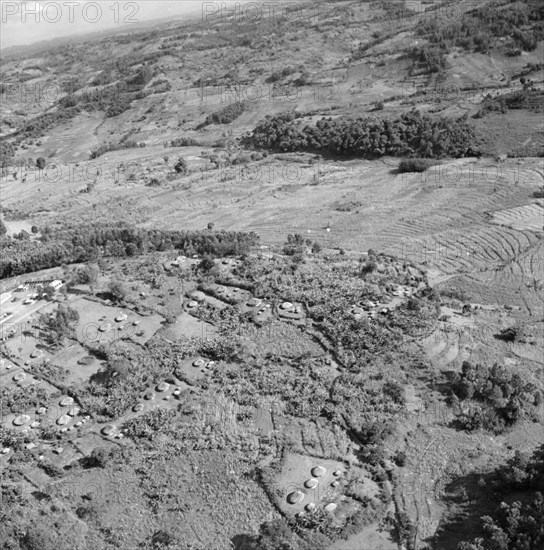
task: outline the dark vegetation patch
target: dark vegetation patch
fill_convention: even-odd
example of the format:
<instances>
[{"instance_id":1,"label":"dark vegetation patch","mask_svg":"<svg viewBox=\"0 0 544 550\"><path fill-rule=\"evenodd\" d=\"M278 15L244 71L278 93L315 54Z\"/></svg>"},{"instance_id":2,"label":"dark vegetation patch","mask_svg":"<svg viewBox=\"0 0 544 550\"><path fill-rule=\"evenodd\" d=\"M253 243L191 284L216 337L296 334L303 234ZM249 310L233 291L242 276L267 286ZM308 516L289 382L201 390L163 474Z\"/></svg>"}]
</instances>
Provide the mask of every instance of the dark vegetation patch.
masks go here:
<instances>
[{"instance_id":1,"label":"dark vegetation patch","mask_svg":"<svg viewBox=\"0 0 544 550\"><path fill-rule=\"evenodd\" d=\"M464 361L461 373L455 376L452 388L454 403L460 400L461 413L457 415L456 423L459 427L471 431L482 428L500 433L523 418L534 418L538 407L542 401L542 394L535 384L526 382L517 374L513 374L505 367L496 364L491 367Z\"/></svg>"},{"instance_id":2,"label":"dark vegetation patch","mask_svg":"<svg viewBox=\"0 0 544 550\"><path fill-rule=\"evenodd\" d=\"M525 109L533 111L537 113L542 113L544 109L544 91L535 89L523 89L495 97L488 96L484 101L483 105L480 109L474 116L474 118L481 118L490 113L500 113L505 114L510 110L521 109Z\"/></svg>"},{"instance_id":3,"label":"dark vegetation patch","mask_svg":"<svg viewBox=\"0 0 544 550\"><path fill-rule=\"evenodd\" d=\"M38 240L20 241L5 236L0 239L0 247L2 254L0 261L0 278L4 278L67 264L94 260L102 256L119 257L133 256L152 251L178 250L187 255L199 254L204 255L223 256L246 253L259 239L254 233L220 232L193 232L152 230L137 228L121 223L105 223L85 226L75 224L60 229L44 228L42 237Z\"/></svg>"},{"instance_id":4,"label":"dark vegetation patch","mask_svg":"<svg viewBox=\"0 0 544 550\"><path fill-rule=\"evenodd\" d=\"M398 168L399 173L403 173L424 172L429 168L435 164L435 163L427 159L407 159L400 162Z\"/></svg>"},{"instance_id":5,"label":"dark vegetation patch","mask_svg":"<svg viewBox=\"0 0 544 550\"><path fill-rule=\"evenodd\" d=\"M314 126L308 125L297 119L300 115L289 112L270 117L256 126L251 136L245 140L245 144L258 148L287 152L308 151L343 157L378 158L386 155L397 156L435 158L472 156L476 154L476 138L473 130L464 117L460 119L434 118L414 110L392 120L368 118L346 119L322 119Z\"/></svg>"},{"instance_id":6,"label":"dark vegetation patch","mask_svg":"<svg viewBox=\"0 0 544 550\"><path fill-rule=\"evenodd\" d=\"M505 49L518 49L529 52L535 50L544 30L544 6L537 0L527 0L522 2L510 1L490 4L470 10L460 16L455 7L451 13L441 7L437 17L428 16L423 18L417 27L417 32L427 39L441 51L448 53L455 47L484 53L502 43L497 39L508 38Z\"/></svg>"},{"instance_id":7,"label":"dark vegetation patch","mask_svg":"<svg viewBox=\"0 0 544 550\"><path fill-rule=\"evenodd\" d=\"M479 514L479 520L475 526L475 532L470 538L459 543L457 550L539 550L544 545L544 524L542 520L544 516L544 446L540 445L533 453L523 453L518 451L502 465L490 472L480 476L476 483L477 474L467 476L454 483L454 487L446 492L445 498L450 504L455 502L464 509L460 517L457 515L440 527L435 538L438 547L454 534L455 539L459 540L464 529L458 530L461 521L468 520L474 524L474 514Z\"/></svg>"},{"instance_id":8,"label":"dark vegetation patch","mask_svg":"<svg viewBox=\"0 0 544 550\"><path fill-rule=\"evenodd\" d=\"M228 105L222 109L214 112L206 117L205 121L202 126L207 126L211 124L228 124L232 122L238 118L247 108L246 102L235 102Z\"/></svg>"}]
</instances>

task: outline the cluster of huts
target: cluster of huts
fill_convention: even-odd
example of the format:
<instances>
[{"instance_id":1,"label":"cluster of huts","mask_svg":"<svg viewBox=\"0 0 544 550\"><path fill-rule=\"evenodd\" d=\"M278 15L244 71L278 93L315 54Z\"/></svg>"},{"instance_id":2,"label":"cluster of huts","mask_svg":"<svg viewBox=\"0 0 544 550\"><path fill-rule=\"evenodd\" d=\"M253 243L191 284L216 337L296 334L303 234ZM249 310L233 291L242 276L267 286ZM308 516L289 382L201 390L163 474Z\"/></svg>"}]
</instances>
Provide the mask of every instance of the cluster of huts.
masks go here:
<instances>
[{"instance_id":1,"label":"cluster of huts","mask_svg":"<svg viewBox=\"0 0 544 550\"><path fill-rule=\"evenodd\" d=\"M335 479L330 484L325 481L326 479L327 469L318 465L311 468L310 477L304 481L303 485L306 490L317 491L323 484L327 485L336 490L340 485L339 477L340 479L344 473L340 470L335 470L331 473ZM286 498L288 504L293 505L299 505L303 503L308 496L308 492L302 489L298 489L289 493ZM305 512L311 512L317 509L317 504L312 501L306 503L304 507ZM329 502L324 506L324 510L331 513L336 510L337 504L333 502ZM304 516L304 511L297 512L297 516ZM311 500L320 500L314 496ZM322 495L327 496L324 490Z\"/></svg>"}]
</instances>

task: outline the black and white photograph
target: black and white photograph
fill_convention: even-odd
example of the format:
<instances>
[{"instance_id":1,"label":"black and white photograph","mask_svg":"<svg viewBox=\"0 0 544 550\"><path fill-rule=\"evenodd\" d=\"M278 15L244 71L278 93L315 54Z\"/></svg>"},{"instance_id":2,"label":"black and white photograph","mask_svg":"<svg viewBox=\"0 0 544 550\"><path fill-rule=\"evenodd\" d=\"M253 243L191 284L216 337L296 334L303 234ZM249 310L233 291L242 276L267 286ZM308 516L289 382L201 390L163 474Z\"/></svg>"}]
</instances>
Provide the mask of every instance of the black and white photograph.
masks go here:
<instances>
[{"instance_id":1,"label":"black and white photograph","mask_svg":"<svg viewBox=\"0 0 544 550\"><path fill-rule=\"evenodd\" d=\"M544 0L0 0L0 550L544 550Z\"/></svg>"}]
</instances>

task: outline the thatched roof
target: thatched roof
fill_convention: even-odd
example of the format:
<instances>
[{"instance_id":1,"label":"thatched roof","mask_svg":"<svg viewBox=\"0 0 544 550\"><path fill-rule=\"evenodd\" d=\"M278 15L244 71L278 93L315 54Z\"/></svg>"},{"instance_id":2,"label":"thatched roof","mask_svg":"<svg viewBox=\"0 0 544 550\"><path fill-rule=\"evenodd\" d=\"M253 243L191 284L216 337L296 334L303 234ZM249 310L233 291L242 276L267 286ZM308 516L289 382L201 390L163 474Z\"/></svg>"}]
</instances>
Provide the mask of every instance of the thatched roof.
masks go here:
<instances>
[{"instance_id":1,"label":"thatched roof","mask_svg":"<svg viewBox=\"0 0 544 550\"><path fill-rule=\"evenodd\" d=\"M313 477L321 477L326 474L326 470L324 467L320 466L315 466L317 467L313 467L311 471Z\"/></svg>"},{"instance_id":2,"label":"thatched roof","mask_svg":"<svg viewBox=\"0 0 544 550\"><path fill-rule=\"evenodd\" d=\"M63 415L57 419L57 424L60 425L64 425L70 422L71 420L70 416L66 414L64 415Z\"/></svg>"},{"instance_id":3,"label":"thatched roof","mask_svg":"<svg viewBox=\"0 0 544 550\"><path fill-rule=\"evenodd\" d=\"M28 423L30 420L30 416L26 415L20 415L13 420L13 424L16 426L21 426Z\"/></svg>"},{"instance_id":4,"label":"thatched roof","mask_svg":"<svg viewBox=\"0 0 544 550\"><path fill-rule=\"evenodd\" d=\"M301 502L303 501L305 496L303 492L299 490L292 492L287 496L287 502L290 504L296 504Z\"/></svg>"},{"instance_id":5,"label":"thatched roof","mask_svg":"<svg viewBox=\"0 0 544 550\"><path fill-rule=\"evenodd\" d=\"M59 405L64 407L67 406L71 405L74 403L74 399L72 397L66 396L59 402Z\"/></svg>"},{"instance_id":6,"label":"thatched roof","mask_svg":"<svg viewBox=\"0 0 544 550\"><path fill-rule=\"evenodd\" d=\"M115 425L111 424L107 424L109 425L104 426L101 431L102 433L103 434L107 436L111 435L116 429Z\"/></svg>"}]
</instances>

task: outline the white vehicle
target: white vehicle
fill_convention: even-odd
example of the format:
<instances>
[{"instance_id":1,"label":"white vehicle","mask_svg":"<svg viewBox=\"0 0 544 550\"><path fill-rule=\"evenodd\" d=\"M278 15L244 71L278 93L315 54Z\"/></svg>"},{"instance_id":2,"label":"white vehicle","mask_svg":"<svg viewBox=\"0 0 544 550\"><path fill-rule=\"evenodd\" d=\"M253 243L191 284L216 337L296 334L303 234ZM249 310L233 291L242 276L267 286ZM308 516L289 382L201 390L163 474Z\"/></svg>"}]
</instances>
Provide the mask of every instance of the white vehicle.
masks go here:
<instances>
[{"instance_id":1,"label":"white vehicle","mask_svg":"<svg viewBox=\"0 0 544 550\"><path fill-rule=\"evenodd\" d=\"M27 299L23 301L24 306L25 305L29 305L34 303L34 300L30 298L27 298Z\"/></svg>"}]
</instances>

